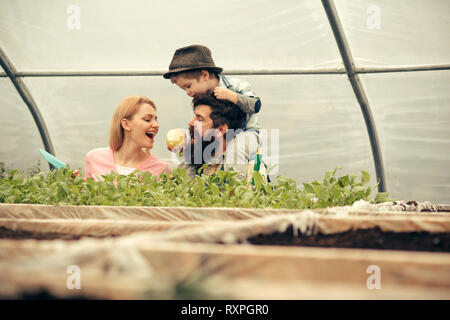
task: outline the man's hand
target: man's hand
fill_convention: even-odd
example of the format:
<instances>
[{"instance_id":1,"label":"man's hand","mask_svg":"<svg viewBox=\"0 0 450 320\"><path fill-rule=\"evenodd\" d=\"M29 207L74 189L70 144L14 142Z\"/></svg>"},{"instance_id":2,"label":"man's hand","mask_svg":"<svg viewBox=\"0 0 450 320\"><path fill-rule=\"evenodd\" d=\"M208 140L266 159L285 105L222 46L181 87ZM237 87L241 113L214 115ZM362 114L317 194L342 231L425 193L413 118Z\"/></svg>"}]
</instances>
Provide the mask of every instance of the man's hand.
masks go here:
<instances>
[{"instance_id":1,"label":"man's hand","mask_svg":"<svg viewBox=\"0 0 450 320\"><path fill-rule=\"evenodd\" d=\"M238 100L238 94L226 88L222 87L216 87L214 90L214 94L217 99L226 100L227 100L235 104L236 104Z\"/></svg>"}]
</instances>

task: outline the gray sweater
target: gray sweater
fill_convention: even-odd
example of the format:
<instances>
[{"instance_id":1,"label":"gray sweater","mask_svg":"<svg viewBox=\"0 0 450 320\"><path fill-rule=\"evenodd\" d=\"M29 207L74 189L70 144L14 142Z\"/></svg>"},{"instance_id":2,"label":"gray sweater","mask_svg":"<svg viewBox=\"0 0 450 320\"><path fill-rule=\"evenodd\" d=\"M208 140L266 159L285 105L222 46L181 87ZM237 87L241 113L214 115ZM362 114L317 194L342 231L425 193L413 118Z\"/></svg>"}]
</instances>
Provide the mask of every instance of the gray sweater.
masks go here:
<instances>
[{"instance_id":1,"label":"gray sweater","mask_svg":"<svg viewBox=\"0 0 450 320\"><path fill-rule=\"evenodd\" d=\"M252 129L258 131L262 128L258 122L256 113L258 113L261 107L261 102L259 97L252 91L250 83L244 81L236 78L228 78L222 75L219 75L219 87L224 87L238 94L238 100L236 104L246 115L246 121L245 130Z\"/></svg>"}]
</instances>

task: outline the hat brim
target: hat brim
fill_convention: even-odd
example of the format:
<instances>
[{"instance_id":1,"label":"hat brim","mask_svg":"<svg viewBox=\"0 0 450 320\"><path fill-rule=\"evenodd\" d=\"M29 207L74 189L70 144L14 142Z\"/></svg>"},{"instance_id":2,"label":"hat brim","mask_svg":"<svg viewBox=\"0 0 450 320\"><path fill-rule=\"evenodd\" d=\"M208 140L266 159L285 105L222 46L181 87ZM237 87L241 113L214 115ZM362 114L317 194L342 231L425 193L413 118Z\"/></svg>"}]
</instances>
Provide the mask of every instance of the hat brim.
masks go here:
<instances>
[{"instance_id":1,"label":"hat brim","mask_svg":"<svg viewBox=\"0 0 450 320\"><path fill-rule=\"evenodd\" d=\"M223 68L217 67L196 67L194 68L179 68L171 70L163 75L163 76L165 79L169 79L174 75L182 72L193 71L206 70L211 71L217 74L220 74L223 70Z\"/></svg>"}]
</instances>

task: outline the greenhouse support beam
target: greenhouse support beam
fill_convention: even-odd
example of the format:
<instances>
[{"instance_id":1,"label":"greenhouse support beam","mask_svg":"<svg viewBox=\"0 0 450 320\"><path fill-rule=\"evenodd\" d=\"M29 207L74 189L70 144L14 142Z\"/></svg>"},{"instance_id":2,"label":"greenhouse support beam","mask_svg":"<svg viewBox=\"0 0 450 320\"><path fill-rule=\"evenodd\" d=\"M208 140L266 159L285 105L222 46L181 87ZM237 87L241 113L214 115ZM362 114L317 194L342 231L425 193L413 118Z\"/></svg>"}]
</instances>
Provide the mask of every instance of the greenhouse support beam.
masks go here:
<instances>
[{"instance_id":1,"label":"greenhouse support beam","mask_svg":"<svg viewBox=\"0 0 450 320\"><path fill-rule=\"evenodd\" d=\"M129 76L161 76L167 71L157 70L96 70L84 71L66 70L50 71L44 70L42 71L24 71L15 73L15 77L98 77ZM330 74L348 74L344 68L337 68L305 69L295 68L293 69L232 69L223 72L227 75L297 75ZM405 66L375 67L355 67L355 74L381 73L414 72L421 71L429 71L450 70L450 64L441 64L439 65L427 65ZM6 73L0 71L0 77L9 77Z\"/></svg>"},{"instance_id":2,"label":"greenhouse support beam","mask_svg":"<svg viewBox=\"0 0 450 320\"><path fill-rule=\"evenodd\" d=\"M0 64L4 70L31 113L34 120L38 128L45 150L50 153L54 155L55 154L51 139L46 126L43 118L36 103L35 102L22 79L18 78L14 67L1 47L0 48ZM38 152L37 148L35 152ZM50 170L52 167L50 164Z\"/></svg>"},{"instance_id":3,"label":"greenhouse support beam","mask_svg":"<svg viewBox=\"0 0 450 320\"><path fill-rule=\"evenodd\" d=\"M168 71L164 70L145 70L141 71L137 70L98 70L84 71L64 70L62 71L28 71L18 72L15 76L22 77L102 77L106 76L110 77L115 76L161 76ZM345 68L323 68L321 69L253 69L255 70L241 69L228 70L223 74L232 75L279 75L324 74L346 74Z\"/></svg>"},{"instance_id":4,"label":"greenhouse support beam","mask_svg":"<svg viewBox=\"0 0 450 320\"><path fill-rule=\"evenodd\" d=\"M380 146L374 120L366 94L356 69L354 61L341 23L333 0L321 0L330 24L342 58L349 80L362 111L369 137L374 161L376 175L379 182L378 187L379 192L386 192L386 186L384 168Z\"/></svg>"},{"instance_id":5,"label":"greenhouse support beam","mask_svg":"<svg viewBox=\"0 0 450 320\"><path fill-rule=\"evenodd\" d=\"M387 73L406 72L429 71L450 70L450 64L442 64L440 65L430 65L408 66L397 66L399 67L394 66L388 67L366 67L356 68L356 72L361 74L368 73Z\"/></svg>"}]
</instances>

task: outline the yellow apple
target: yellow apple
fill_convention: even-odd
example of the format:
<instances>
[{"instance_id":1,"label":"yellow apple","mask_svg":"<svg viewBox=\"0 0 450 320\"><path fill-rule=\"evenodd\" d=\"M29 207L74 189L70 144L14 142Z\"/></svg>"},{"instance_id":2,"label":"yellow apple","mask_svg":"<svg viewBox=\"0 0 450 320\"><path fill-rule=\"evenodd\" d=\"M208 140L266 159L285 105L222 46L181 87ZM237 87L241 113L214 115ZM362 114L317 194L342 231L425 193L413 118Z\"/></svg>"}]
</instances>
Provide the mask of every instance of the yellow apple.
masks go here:
<instances>
[{"instance_id":1,"label":"yellow apple","mask_svg":"<svg viewBox=\"0 0 450 320\"><path fill-rule=\"evenodd\" d=\"M184 145L186 141L186 135L185 130L177 128L178 129L172 129L167 133L166 140L167 146L170 151L173 151L175 147L179 147L175 149L177 149Z\"/></svg>"}]
</instances>

